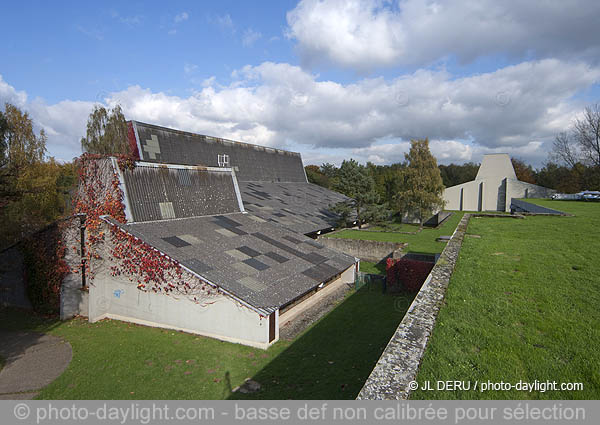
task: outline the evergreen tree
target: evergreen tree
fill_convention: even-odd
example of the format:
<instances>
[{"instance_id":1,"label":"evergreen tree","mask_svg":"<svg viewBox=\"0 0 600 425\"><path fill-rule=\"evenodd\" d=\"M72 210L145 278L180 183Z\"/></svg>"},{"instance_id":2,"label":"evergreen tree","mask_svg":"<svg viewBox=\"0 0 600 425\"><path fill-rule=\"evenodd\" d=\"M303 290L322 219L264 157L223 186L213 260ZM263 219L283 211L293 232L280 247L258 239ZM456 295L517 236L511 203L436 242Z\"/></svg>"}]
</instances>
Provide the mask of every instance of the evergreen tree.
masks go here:
<instances>
[{"instance_id":1,"label":"evergreen tree","mask_svg":"<svg viewBox=\"0 0 600 425\"><path fill-rule=\"evenodd\" d=\"M387 212L383 206L378 205L379 197L375 188L375 184L366 167L357 163L354 159L344 160L337 173L335 184L333 189L347 196L353 200L336 204L331 210L348 219L350 209L355 212L359 228L362 222L371 221L378 221L387 216Z\"/></svg>"}]
</instances>

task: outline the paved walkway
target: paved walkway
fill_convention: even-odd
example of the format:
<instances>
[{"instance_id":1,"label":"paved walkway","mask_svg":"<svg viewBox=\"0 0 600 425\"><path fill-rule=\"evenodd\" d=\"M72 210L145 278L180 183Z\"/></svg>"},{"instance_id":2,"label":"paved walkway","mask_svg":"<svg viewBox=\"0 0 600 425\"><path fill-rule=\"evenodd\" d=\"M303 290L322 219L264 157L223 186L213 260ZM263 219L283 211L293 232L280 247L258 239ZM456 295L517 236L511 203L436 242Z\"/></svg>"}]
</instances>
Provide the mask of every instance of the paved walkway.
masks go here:
<instances>
[{"instance_id":1,"label":"paved walkway","mask_svg":"<svg viewBox=\"0 0 600 425\"><path fill-rule=\"evenodd\" d=\"M59 377L67 367L72 358L72 349L69 343L58 337L46 334L26 332L9 332L0 330L0 356L5 359L5 364L0 373L0 399L32 399L37 395L39 390Z\"/></svg>"},{"instance_id":2,"label":"paved walkway","mask_svg":"<svg viewBox=\"0 0 600 425\"><path fill-rule=\"evenodd\" d=\"M331 293L327 295L316 304L307 309L295 318L281 326L279 334L280 339L291 340L295 338L299 334L308 327L337 306L340 301L344 299L345 295L354 287L354 284L344 284Z\"/></svg>"}]
</instances>

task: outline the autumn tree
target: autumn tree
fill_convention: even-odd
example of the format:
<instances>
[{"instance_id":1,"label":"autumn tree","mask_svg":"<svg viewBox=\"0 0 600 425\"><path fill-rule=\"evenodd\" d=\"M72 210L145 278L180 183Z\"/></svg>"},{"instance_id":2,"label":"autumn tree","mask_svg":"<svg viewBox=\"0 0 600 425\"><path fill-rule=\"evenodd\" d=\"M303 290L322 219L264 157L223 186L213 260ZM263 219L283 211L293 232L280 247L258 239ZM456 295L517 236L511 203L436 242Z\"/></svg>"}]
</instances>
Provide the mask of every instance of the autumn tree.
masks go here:
<instances>
[{"instance_id":1,"label":"autumn tree","mask_svg":"<svg viewBox=\"0 0 600 425\"><path fill-rule=\"evenodd\" d=\"M0 111L0 168L4 167L8 162L7 154L8 148L6 135L8 131L8 122L3 112L4 111Z\"/></svg>"},{"instance_id":2,"label":"autumn tree","mask_svg":"<svg viewBox=\"0 0 600 425\"><path fill-rule=\"evenodd\" d=\"M112 110L108 110L101 106L96 106L88 118L87 125L86 136L81 139L81 145L84 152L107 155L120 154L125 154L129 153L129 148L127 134L127 125L121 108L118 104Z\"/></svg>"},{"instance_id":3,"label":"autumn tree","mask_svg":"<svg viewBox=\"0 0 600 425\"><path fill-rule=\"evenodd\" d=\"M515 171L516 176L518 180L532 184L536 184L535 173L531 165L528 165L523 161L517 158L511 158L511 162Z\"/></svg>"},{"instance_id":4,"label":"autumn tree","mask_svg":"<svg viewBox=\"0 0 600 425\"><path fill-rule=\"evenodd\" d=\"M17 182L26 168L43 162L46 151L46 136L43 128L37 136L33 128L33 124L28 114L12 104L6 103L4 112L0 116L0 181L2 186L0 196L4 199L17 197Z\"/></svg>"},{"instance_id":5,"label":"autumn tree","mask_svg":"<svg viewBox=\"0 0 600 425\"><path fill-rule=\"evenodd\" d=\"M309 182L329 189L329 178L321 172L319 167L315 165L306 165L305 168L306 175Z\"/></svg>"},{"instance_id":6,"label":"autumn tree","mask_svg":"<svg viewBox=\"0 0 600 425\"><path fill-rule=\"evenodd\" d=\"M46 151L46 142L47 138L43 129L41 130L39 136L35 134L32 121L27 112L23 112L18 107L6 102L4 112L0 118L0 135L2 140L1 145L2 158L0 164L3 168L7 168L11 174L16 175L26 166L43 161Z\"/></svg>"},{"instance_id":7,"label":"autumn tree","mask_svg":"<svg viewBox=\"0 0 600 425\"><path fill-rule=\"evenodd\" d=\"M428 139L422 140L412 140L410 150L405 156L407 163L401 188L396 197L396 207L399 213L408 212L415 213L421 226L425 218L439 208L443 208L444 203L442 196L444 188L440 172L435 157L430 153Z\"/></svg>"}]
</instances>

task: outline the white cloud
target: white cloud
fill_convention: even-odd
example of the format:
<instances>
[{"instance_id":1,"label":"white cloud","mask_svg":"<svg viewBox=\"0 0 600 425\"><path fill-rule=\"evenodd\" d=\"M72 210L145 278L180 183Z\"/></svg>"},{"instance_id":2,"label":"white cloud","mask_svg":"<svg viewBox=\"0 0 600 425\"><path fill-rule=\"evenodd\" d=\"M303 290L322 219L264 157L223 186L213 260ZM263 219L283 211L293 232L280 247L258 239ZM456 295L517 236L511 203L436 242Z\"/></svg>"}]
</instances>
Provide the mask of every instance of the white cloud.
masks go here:
<instances>
[{"instance_id":1,"label":"white cloud","mask_svg":"<svg viewBox=\"0 0 600 425\"><path fill-rule=\"evenodd\" d=\"M186 63L184 65L184 73L187 75L193 74L198 68L198 65Z\"/></svg>"},{"instance_id":2,"label":"white cloud","mask_svg":"<svg viewBox=\"0 0 600 425\"><path fill-rule=\"evenodd\" d=\"M309 65L324 61L363 71L381 66L404 65L426 65L453 54L463 62L468 62L478 57L498 53L522 58L531 57L592 58L597 61L600 48L597 42L597 23L600 19L600 3L578 0L567 3L559 1L450 0L443 2L415 0L392 1L374 0L302 0L287 16L288 27L286 35L297 42L303 61Z\"/></svg>"},{"instance_id":3,"label":"white cloud","mask_svg":"<svg viewBox=\"0 0 600 425\"><path fill-rule=\"evenodd\" d=\"M223 31L234 33L236 31L234 22L229 14L226 14L222 16L216 16L207 18L209 21L215 24Z\"/></svg>"},{"instance_id":4,"label":"white cloud","mask_svg":"<svg viewBox=\"0 0 600 425\"><path fill-rule=\"evenodd\" d=\"M179 23L185 21L189 19L189 14L185 11L178 14L174 17L174 21L175 23Z\"/></svg>"},{"instance_id":5,"label":"white cloud","mask_svg":"<svg viewBox=\"0 0 600 425\"><path fill-rule=\"evenodd\" d=\"M94 28L88 28L81 25L76 25L76 29L81 33L90 38L97 39L95 40L102 41L104 38L104 34L102 30Z\"/></svg>"},{"instance_id":6,"label":"white cloud","mask_svg":"<svg viewBox=\"0 0 600 425\"><path fill-rule=\"evenodd\" d=\"M110 12L113 19L115 19L122 23L126 25L132 26L136 26L140 24L141 24L143 18L141 15L127 16L122 16L115 10L111 10Z\"/></svg>"},{"instance_id":7,"label":"white cloud","mask_svg":"<svg viewBox=\"0 0 600 425\"><path fill-rule=\"evenodd\" d=\"M242 44L247 47L251 46L258 40L262 37L261 33L252 29L253 28L249 28L244 31L244 33L242 37Z\"/></svg>"},{"instance_id":8,"label":"white cloud","mask_svg":"<svg viewBox=\"0 0 600 425\"><path fill-rule=\"evenodd\" d=\"M0 108L4 109L4 103L8 102L17 106L20 107L24 106L27 100L27 94L23 91L18 91L13 87L4 81L2 75L0 75Z\"/></svg>"},{"instance_id":9,"label":"white cloud","mask_svg":"<svg viewBox=\"0 0 600 425\"><path fill-rule=\"evenodd\" d=\"M431 149L440 162L478 161L485 152L507 152L539 165L546 155L555 134L567 128L571 120L584 106L572 97L600 81L600 68L578 62L547 59L522 63L479 75L457 78L445 71L420 70L394 79L366 78L348 85L326 80L290 64L265 62L257 66L246 66L232 73L233 82L225 86L217 85L214 78L209 78L190 97L182 97L135 86L102 97L109 107L120 102L127 118L199 133L264 145L301 150L307 162L327 157L335 161L352 156L363 161L370 160L376 163L401 161L410 139L429 137ZM64 101L50 106L39 100L27 103L27 96L0 79L0 97L25 105L38 124L49 130L49 152L66 159L79 154L79 140L84 133L86 119L93 106L91 102Z\"/></svg>"}]
</instances>

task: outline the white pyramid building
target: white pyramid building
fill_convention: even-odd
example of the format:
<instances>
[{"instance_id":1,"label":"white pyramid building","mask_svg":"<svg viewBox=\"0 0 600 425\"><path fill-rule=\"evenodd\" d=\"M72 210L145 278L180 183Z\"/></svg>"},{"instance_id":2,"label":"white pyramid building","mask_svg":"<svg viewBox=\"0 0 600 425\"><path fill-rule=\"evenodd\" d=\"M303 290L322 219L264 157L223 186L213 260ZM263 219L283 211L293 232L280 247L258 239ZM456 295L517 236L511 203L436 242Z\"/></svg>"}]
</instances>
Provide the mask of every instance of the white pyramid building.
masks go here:
<instances>
[{"instance_id":1,"label":"white pyramid building","mask_svg":"<svg viewBox=\"0 0 600 425\"><path fill-rule=\"evenodd\" d=\"M446 203L444 209L453 210L476 211L510 211L511 198L548 198L556 191L540 186L518 180L508 154L485 154L475 180L445 189L443 196Z\"/></svg>"}]
</instances>

